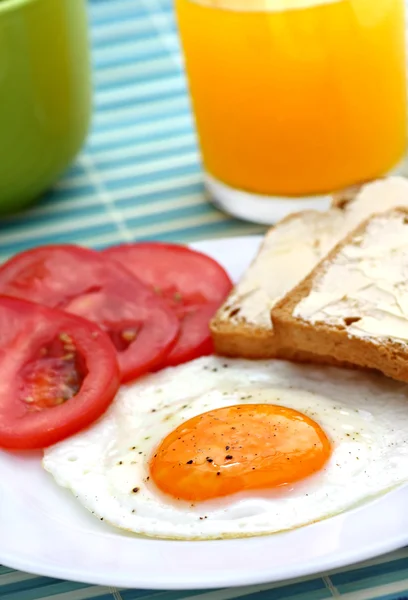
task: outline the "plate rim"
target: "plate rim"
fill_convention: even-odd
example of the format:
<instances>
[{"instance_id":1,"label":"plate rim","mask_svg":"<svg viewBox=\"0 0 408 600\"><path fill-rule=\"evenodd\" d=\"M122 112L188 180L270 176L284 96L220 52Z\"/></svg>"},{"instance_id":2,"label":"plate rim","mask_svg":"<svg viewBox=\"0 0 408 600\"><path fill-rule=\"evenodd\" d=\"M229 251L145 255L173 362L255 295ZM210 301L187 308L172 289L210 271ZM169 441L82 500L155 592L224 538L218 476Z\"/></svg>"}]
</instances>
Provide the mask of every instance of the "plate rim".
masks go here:
<instances>
[{"instance_id":1,"label":"plate rim","mask_svg":"<svg viewBox=\"0 0 408 600\"><path fill-rule=\"evenodd\" d=\"M238 575L234 572L234 579L229 580L222 576L214 582L203 580L198 584L177 580L173 581L169 580L151 584L140 580L136 582L130 579L127 583L124 578L116 579L104 574L93 574L89 577L78 576L72 569L61 567L44 566L41 571L31 562L17 559L3 560L0 548L0 565L39 577L47 577L94 586L103 586L127 589L135 589L161 591L193 591L198 590L209 591L224 588L237 588L269 584L280 586L289 585L298 581L304 581L321 577L334 571L351 567L355 569L363 567L365 562L391 553L408 546L408 532L398 539L394 539L387 544L381 543L364 552L357 550L353 552L338 554L336 558L327 561L321 560L319 565L311 566L307 563L293 572L287 572L283 571L281 576L275 577L270 574ZM215 540L210 543L217 543L223 540Z\"/></svg>"}]
</instances>

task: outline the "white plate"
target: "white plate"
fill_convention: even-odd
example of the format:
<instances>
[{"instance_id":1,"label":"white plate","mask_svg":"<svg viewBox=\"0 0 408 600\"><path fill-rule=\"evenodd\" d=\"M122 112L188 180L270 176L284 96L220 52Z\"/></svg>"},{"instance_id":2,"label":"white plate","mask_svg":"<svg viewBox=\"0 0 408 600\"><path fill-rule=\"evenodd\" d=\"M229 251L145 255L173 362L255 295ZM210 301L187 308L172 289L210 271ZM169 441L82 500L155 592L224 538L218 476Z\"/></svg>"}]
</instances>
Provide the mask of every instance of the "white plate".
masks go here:
<instances>
[{"instance_id":1,"label":"white plate","mask_svg":"<svg viewBox=\"0 0 408 600\"><path fill-rule=\"evenodd\" d=\"M40 465L41 454L19 455L0 453L0 564L41 575L111 586L165 589L209 588L281 581L322 572L367 559L403 546L408 543L408 487L404 487L360 508L328 520L287 533L251 539L199 542L181 542L144 539L115 530L97 520L78 504L69 492L58 487ZM204 242L194 245L223 263L235 279L239 277L256 252L261 238L249 237Z\"/></svg>"}]
</instances>

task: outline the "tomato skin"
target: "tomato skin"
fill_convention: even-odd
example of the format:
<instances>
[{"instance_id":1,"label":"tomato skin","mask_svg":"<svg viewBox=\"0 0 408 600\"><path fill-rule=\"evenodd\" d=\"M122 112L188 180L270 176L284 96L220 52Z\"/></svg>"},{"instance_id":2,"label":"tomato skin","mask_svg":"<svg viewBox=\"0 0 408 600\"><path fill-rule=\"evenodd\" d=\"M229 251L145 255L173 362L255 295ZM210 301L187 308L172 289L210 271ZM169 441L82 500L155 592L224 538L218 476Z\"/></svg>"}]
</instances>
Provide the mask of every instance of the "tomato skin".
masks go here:
<instances>
[{"instance_id":1,"label":"tomato skin","mask_svg":"<svg viewBox=\"0 0 408 600\"><path fill-rule=\"evenodd\" d=\"M160 365L176 341L180 328L177 318L162 299L128 271L107 257L93 250L72 245L54 245L35 248L17 255L5 263L0 269L0 294L29 299L41 304L62 309L93 321L110 334L118 350L118 359L123 381L129 381Z\"/></svg>"},{"instance_id":2,"label":"tomato skin","mask_svg":"<svg viewBox=\"0 0 408 600\"><path fill-rule=\"evenodd\" d=\"M206 255L181 245L158 242L143 242L119 245L105 249L102 254L116 261L149 286L165 300L178 317L181 327L179 338L160 366L176 365L213 352L213 347L209 325L210 321L231 290L233 285L227 273L218 263Z\"/></svg>"},{"instance_id":3,"label":"tomato skin","mask_svg":"<svg viewBox=\"0 0 408 600\"><path fill-rule=\"evenodd\" d=\"M128 243L110 247L102 251L104 255L115 260L124 267L130 271L144 283L152 288L159 289L162 296L175 308L181 305L195 306L210 302L222 302L230 292L233 284L230 278L221 265L207 255L182 245L159 242L140 242L136 243ZM173 297L178 292L181 296L181 302Z\"/></svg>"},{"instance_id":4,"label":"tomato skin","mask_svg":"<svg viewBox=\"0 0 408 600\"><path fill-rule=\"evenodd\" d=\"M214 350L212 339L209 327L209 324L220 304L208 303L201 306L195 307L191 307L190 310L186 309L180 317L181 323L181 331L177 343L165 358L164 366L175 366L189 361L199 357L212 354Z\"/></svg>"},{"instance_id":5,"label":"tomato skin","mask_svg":"<svg viewBox=\"0 0 408 600\"><path fill-rule=\"evenodd\" d=\"M56 443L88 426L103 414L112 401L120 385L120 374L114 348L108 336L96 325L88 321L62 311L41 306L31 302L0 295L0 447L8 449L40 449ZM24 369L48 342L61 334L69 336L86 365L86 372L80 388L76 395L62 404L39 410L31 410L31 406L26 404L21 397L21 376Z\"/></svg>"}]
</instances>

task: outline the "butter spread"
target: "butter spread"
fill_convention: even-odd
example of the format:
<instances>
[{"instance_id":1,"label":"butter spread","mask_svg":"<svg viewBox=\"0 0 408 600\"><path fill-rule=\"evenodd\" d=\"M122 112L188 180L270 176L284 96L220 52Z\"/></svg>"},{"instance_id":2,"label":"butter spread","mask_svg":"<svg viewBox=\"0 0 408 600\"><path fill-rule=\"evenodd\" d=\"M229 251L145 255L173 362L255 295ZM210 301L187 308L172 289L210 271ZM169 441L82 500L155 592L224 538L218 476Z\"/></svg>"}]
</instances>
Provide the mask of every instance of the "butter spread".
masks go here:
<instances>
[{"instance_id":1,"label":"butter spread","mask_svg":"<svg viewBox=\"0 0 408 600\"><path fill-rule=\"evenodd\" d=\"M244 322L262 328L272 329L270 313L273 307L285 294L314 268L335 232L337 221L326 213L317 213L311 211L297 215L282 223L275 229L270 230L265 238L259 254L226 302L219 317L230 322L240 323Z\"/></svg>"},{"instance_id":2,"label":"butter spread","mask_svg":"<svg viewBox=\"0 0 408 600\"><path fill-rule=\"evenodd\" d=\"M362 338L374 338L379 341L392 338L404 343L408 342L408 216L402 212L397 210L390 213L373 217L362 234L354 238L352 242L341 249L334 259L323 264L323 271L314 285L311 293L297 305L293 315L311 323L322 322L332 325L344 326L350 335Z\"/></svg>"},{"instance_id":3,"label":"butter spread","mask_svg":"<svg viewBox=\"0 0 408 600\"><path fill-rule=\"evenodd\" d=\"M333 247L361 222L375 212L385 211L393 207L402 206L408 207L408 181L399 177L392 177L365 186L356 197L345 209L333 208L323 213L309 211L295 215L268 232L258 255L217 315L218 319L241 327L243 323L260 328L272 330L270 313L275 304L289 291L303 279Z\"/></svg>"}]
</instances>

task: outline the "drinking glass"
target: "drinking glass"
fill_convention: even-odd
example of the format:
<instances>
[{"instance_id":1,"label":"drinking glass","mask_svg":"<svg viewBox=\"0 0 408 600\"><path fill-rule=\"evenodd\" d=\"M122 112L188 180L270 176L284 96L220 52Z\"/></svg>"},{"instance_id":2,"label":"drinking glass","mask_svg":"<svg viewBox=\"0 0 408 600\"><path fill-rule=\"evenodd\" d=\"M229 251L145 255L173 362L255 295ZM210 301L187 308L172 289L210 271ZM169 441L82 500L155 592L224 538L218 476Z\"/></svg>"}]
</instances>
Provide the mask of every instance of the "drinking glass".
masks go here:
<instances>
[{"instance_id":1,"label":"drinking glass","mask_svg":"<svg viewBox=\"0 0 408 600\"><path fill-rule=\"evenodd\" d=\"M213 200L219 207L238 217L255 222L270 223L294 210L321 207L327 204L328 195L384 175L396 167L404 156L406 145L406 84L404 0L175 0L180 33L205 174L206 185Z\"/></svg>"}]
</instances>

